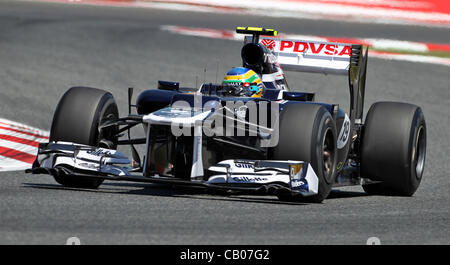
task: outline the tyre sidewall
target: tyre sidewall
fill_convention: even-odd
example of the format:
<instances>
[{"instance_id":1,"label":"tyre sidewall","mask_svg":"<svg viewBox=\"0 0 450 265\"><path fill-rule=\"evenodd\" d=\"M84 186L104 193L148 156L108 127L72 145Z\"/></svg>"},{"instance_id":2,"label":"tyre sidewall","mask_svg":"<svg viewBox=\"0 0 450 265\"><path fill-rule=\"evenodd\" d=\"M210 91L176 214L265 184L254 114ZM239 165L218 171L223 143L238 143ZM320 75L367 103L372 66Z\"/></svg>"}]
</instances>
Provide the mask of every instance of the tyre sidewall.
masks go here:
<instances>
[{"instance_id":1,"label":"tyre sidewall","mask_svg":"<svg viewBox=\"0 0 450 265\"><path fill-rule=\"evenodd\" d=\"M279 126L280 134L278 146L274 147L272 158L276 160L295 160L309 162L317 176L319 180L319 190L317 195L302 198L298 197L297 199L312 202L321 202L327 197L335 180L337 158L336 145L336 128L331 115L324 107L317 104L293 104L285 107L280 116L280 121ZM330 177L326 179L323 169L322 145L327 131L331 131L333 140L334 159L332 164Z\"/></svg>"},{"instance_id":2,"label":"tyre sidewall","mask_svg":"<svg viewBox=\"0 0 450 265\"><path fill-rule=\"evenodd\" d=\"M53 119L50 136L50 141L64 141L95 146L99 145L100 138L105 136L105 132L100 132L98 128L108 115L111 119L118 118L118 109L114 99L111 93L96 88L82 87L73 87L64 94L57 107ZM102 183L104 179L94 178L88 178L68 176L54 176L55 180L59 183L66 186L81 188L98 188ZM117 139L114 132L107 132L109 141L115 143ZM116 127L110 129L114 131ZM115 150L115 145L111 146Z\"/></svg>"},{"instance_id":3,"label":"tyre sidewall","mask_svg":"<svg viewBox=\"0 0 450 265\"><path fill-rule=\"evenodd\" d=\"M419 128L423 128L424 137L426 147L426 128L425 119L421 109L414 105L405 103L389 102L379 102L372 105L368 113L364 130L363 129L361 156L361 171L362 177L377 181L382 181L382 183L366 185L364 188L368 193L377 194L387 194L407 196L411 196L417 189L421 181L423 172L418 176L413 161L416 150Z\"/></svg>"},{"instance_id":4,"label":"tyre sidewall","mask_svg":"<svg viewBox=\"0 0 450 265\"><path fill-rule=\"evenodd\" d=\"M319 200L325 199L329 194L331 190L332 186L335 181L335 177L337 160L336 133L336 128L333 121L332 117L329 112L322 108L318 115L317 115L314 127L313 132L317 132L317 134L313 133L311 141L312 142L311 149L312 154L311 157L311 164L315 172L319 179L319 193L317 196ZM330 131L334 140L333 143L333 161L330 174L327 177L324 170L319 170L324 168L323 153L322 146L328 130Z\"/></svg>"}]
</instances>

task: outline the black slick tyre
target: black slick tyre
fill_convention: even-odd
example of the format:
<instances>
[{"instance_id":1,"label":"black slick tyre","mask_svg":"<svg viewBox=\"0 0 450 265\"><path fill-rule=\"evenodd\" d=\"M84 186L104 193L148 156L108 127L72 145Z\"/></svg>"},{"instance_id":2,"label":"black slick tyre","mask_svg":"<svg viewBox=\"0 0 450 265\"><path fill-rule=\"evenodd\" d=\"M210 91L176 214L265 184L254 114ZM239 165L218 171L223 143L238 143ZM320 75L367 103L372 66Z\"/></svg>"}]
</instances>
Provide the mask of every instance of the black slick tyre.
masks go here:
<instances>
[{"instance_id":1,"label":"black slick tyre","mask_svg":"<svg viewBox=\"0 0 450 265\"><path fill-rule=\"evenodd\" d=\"M109 120L114 120L118 118L118 109L115 101L111 93L99 89L87 87L71 87L63 96L59 102L53 118L50 134L50 141L60 141L71 142L93 146L97 146L115 149L117 140L116 135L117 126L104 130L99 130L99 125ZM71 176L54 176L56 182L68 187L91 188L97 188L103 181L103 179L95 178L87 178Z\"/></svg>"},{"instance_id":2,"label":"black slick tyre","mask_svg":"<svg viewBox=\"0 0 450 265\"><path fill-rule=\"evenodd\" d=\"M411 104L394 102L379 102L372 105L367 115L365 125L362 136L361 157L361 176L376 181L382 181L378 183L363 185L363 189L369 194L391 195L398 196L412 196L420 185L424 169L426 149L426 125L424 116L420 107Z\"/></svg>"},{"instance_id":3,"label":"black slick tyre","mask_svg":"<svg viewBox=\"0 0 450 265\"><path fill-rule=\"evenodd\" d=\"M292 104L287 106L280 114L279 125L279 140L278 145L273 148L273 160L298 160L310 163L319 180L319 187L317 195L306 197L293 197L289 194L282 194L278 195L279 199L285 201L302 201L318 203L322 202L329 194L335 180L337 159L336 150L336 127L331 115L323 106L316 104Z\"/></svg>"}]
</instances>

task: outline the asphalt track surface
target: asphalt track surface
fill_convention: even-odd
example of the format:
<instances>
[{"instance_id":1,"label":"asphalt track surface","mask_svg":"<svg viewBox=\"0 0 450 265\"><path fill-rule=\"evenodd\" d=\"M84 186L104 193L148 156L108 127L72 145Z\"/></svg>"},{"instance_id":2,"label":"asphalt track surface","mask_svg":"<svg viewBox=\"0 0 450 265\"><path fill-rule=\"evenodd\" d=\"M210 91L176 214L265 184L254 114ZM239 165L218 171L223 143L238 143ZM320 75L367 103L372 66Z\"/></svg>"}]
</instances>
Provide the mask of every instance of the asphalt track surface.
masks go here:
<instances>
[{"instance_id":1,"label":"asphalt track surface","mask_svg":"<svg viewBox=\"0 0 450 265\"><path fill-rule=\"evenodd\" d=\"M230 196L209 195L200 191L151 185L120 182L107 182L98 190L84 190L63 188L55 183L51 177L42 175L29 175L20 171L0 173L0 244L64 244L69 236L78 236L83 244L365 244L368 238L374 236L380 238L382 244L450 244L450 238L450 166L448 162L450 131L450 68L438 65L370 59L368 69L366 106L380 100L403 101L420 105L425 113L428 129L428 145L425 172L421 186L413 197L366 196L361 187L338 188L321 204L288 204L279 202L275 197L252 196L248 195ZM277 18L253 17L147 9L120 8L0 1L0 117L49 130L54 109L60 97L70 86L83 85L107 89L115 95L121 113L126 113L126 91L129 86L136 87L136 94L148 88L154 88L157 80L176 80L187 86L194 86L196 81L216 82L216 68L220 79L229 68L240 65L240 42L177 35L159 30L160 25L178 25L233 29L237 25L260 25L277 28L280 32L345 37L382 37L406 40L450 43L450 30L420 27L337 23ZM316 91L318 100L341 103L345 107L348 96L346 78L309 74L287 73L289 85L303 91Z\"/></svg>"}]
</instances>

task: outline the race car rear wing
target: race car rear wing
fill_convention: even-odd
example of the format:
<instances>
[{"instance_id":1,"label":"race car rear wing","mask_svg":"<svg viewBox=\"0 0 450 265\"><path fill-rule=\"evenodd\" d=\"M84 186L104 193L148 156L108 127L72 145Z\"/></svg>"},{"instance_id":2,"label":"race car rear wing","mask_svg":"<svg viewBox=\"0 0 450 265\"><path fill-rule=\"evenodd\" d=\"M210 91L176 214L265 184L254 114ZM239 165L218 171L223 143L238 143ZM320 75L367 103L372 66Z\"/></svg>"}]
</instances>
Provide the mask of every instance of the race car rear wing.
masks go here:
<instances>
[{"instance_id":1,"label":"race car rear wing","mask_svg":"<svg viewBox=\"0 0 450 265\"><path fill-rule=\"evenodd\" d=\"M246 30L237 30L237 33L250 34L254 36L246 36L244 40L244 44L257 43L267 51L266 56L273 53L277 59L277 63L285 70L304 72L311 72L329 74L348 75L350 92L350 118L352 125L355 121L359 123L362 121L363 113L363 105L364 99L368 48L361 45L341 43L326 42L302 40L275 38L276 34L264 29L260 30L254 30L254 28L246 28Z\"/></svg>"},{"instance_id":2,"label":"race car rear wing","mask_svg":"<svg viewBox=\"0 0 450 265\"><path fill-rule=\"evenodd\" d=\"M361 45L312 41L307 41L284 39L279 39L267 37L261 37L258 42L273 51L277 58L277 63L281 66L283 70L305 72L312 72L328 74L348 75L350 92L350 117L353 126L354 121L361 123L363 115L363 105L364 99L368 48Z\"/></svg>"},{"instance_id":3,"label":"race car rear wing","mask_svg":"<svg viewBox=\"0 0 450 265\"><path fill-rule=\"evenodd\" d=\"M351 61L357 61L360 55L361 45L326 42L285 39L264 36L259 38L258 42L274 53L278 59L277 62L282 66L283 70L297 71L302 72L313 72L329 74L334 74L347 75L350 68ZM250 36L246 36L244 44L252 42L253 38Z\"/></svg>"}]
</instances>

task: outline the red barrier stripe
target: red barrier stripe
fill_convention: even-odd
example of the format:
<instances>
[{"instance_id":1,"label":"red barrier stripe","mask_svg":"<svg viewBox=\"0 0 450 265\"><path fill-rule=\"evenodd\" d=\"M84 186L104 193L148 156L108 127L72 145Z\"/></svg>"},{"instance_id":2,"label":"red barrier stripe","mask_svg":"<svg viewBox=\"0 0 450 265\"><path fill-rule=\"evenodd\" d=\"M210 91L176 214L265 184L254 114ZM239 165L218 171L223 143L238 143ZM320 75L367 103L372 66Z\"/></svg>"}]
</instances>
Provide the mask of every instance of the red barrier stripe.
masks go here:
<instances>
[{"instance_id":1,"label":"red barrier stripe","mask_svg":"<svg viewBox=\"0 0 450 265\"><path fill-rule=\"evenodd\" d=\"M0 129L3 129L12 131L24 134L33 136L38 138L49 139L49 137L38 134L33 133L20 130L7 127L1 126L0 125Z\"/></svg>"},{"instance_id":2,"label":"red barrier stripe","mask_svg":"<svg viewBox=\"0 0 450 265\"><path fill-rule=\"evenodd\" d=\"M0 134L0 139L1 139L18 143L23 144L29 145L34 147L38 147L40 143L33 140L25 139L13 136L2 134Z\"/></svg>"},{"instance_id":3,"label":"red barrier stripe","mask_svg":"<svg viewBox=\"0 0 450 265\"><path fill-rule=\"evenodd\" d=\"M430 51L443 51L450 52L450 45L446 44L438 44L430 43L426 43L427 46Z\"/></svg>"},{"instance_id":4,"label":"red barrier stripe","mask_svg":"<svg viewBox=\"0 0 450 265\"><path fill-rule=\"evenodd\" d=\"M16 150L0 146L0 155L3 156L13 159L21 161L27 163L32 164L34 161L36 157L36 156Z\"/></svg>"},{"instance_id":5,"label":"red barrier stripe","mask_svg":"<svg viewBox=\"0 0 450 265\"><path fill-rule=\"evenodd\" d=\"M357 44L369 46L372 46L372 44L362 39L343 38L336 38L334 37L330 38L326 37L327 41L330 42L344 43L353 44Z\"/></svg>"},{"instance_id":6,"label":"red barrier stripe","mask_svg":"<svg viewBox=\"0 0 450 265\"><path fill-rule=\"evenodd\" d=\"M41 133L41 130L34 128L29 128L19 125L10 123L2 122L0 120L0 125L2 125L2 124L7 126L10 127L20 130L23 130L27 132L31 132L39 134L40 131Z\"/></svg>"},{"instance_id":7,"label":"red barrier stripe","mask_svg":"<svg viewBox=\"0 0 450 265\"><path fill-rule=\"evenodd\" d=\"M1 124L14 127L15 128L29 131L33 131L37 133L39 132L39 129L37 129L29 128L14 124L2 122L0 120L0 124Z\"/></svg>"}]
</instances>

